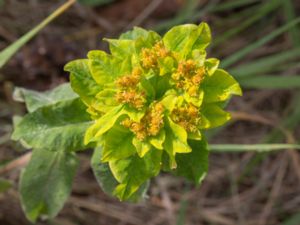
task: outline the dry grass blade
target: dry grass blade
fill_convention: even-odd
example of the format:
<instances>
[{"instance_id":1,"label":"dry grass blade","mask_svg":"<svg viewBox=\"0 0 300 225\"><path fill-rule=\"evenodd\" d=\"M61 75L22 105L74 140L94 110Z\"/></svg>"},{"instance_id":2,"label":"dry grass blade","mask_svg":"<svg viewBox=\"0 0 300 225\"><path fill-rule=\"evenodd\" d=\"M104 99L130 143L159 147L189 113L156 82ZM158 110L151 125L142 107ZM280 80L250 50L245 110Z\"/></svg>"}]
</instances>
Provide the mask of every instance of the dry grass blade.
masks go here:
<instances>
[{"instance_id":1,"label":"dry grass blade","mask_svg":"<svg viewBox=\"0 0 300 225\"><path fill-rule=\"evenodd\" d=\"M287 169L288 163L288 162L286 159L286 155L285 153L285 157L279 156L280 163L276 176L275 181L273 185L270 193L269 198L261 214L260 219L258 225L266 225L267 223L268 218L270 215L273 207L279 195L282 185L283 179Z\"/></svg>"},{"instance_id":2,"label":"dry grass blade","mask_svg":"<svg viewBox=\"0 0 300 225\"><path fill-rule=\"evenodd\" d=\"M133 216L119 209L115 209L112 207L110 207L103 202L97 201L99 202L92 202L76 197L71 197L70 201L69 202L78 207L82 208L101 214L120 220L123 222L128 223L135 225L139 225L144 224L144 221L141 219Z\"/></svg>"},{"instance_id":3,"label":"dry grass blade","mask_svg":"<svg viewBox=\"0 0 300 225\"><path fill-rule=\"evenodd\" d=\"M14 169L18 168L22 168L26 166L29 161L31 157L31 152L29 152L24 155L10 162L4 166L2 167L0 167L0 175L3 174L4 174Z\"/></svg>"}]
</instances>

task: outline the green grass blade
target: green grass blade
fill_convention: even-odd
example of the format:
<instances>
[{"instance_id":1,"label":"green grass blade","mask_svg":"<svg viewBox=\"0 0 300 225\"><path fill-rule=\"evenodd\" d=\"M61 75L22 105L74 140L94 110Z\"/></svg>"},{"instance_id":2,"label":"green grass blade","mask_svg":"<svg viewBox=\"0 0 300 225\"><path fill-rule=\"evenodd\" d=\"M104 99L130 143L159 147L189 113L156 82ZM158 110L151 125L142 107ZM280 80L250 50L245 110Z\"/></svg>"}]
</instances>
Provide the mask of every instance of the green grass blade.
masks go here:
<instances>
[{"instance_id":1,"label":"green grass blade","mask_svg":"<svg viewBox=\"0 0 300 225\"><path fill-rule=\"evenodd\" d=\"M290 129L294 129L298 124L299 126L300 120L300 106L299 102L300 96L300 92L296 93L298 94L295 94L292 105L294 106L292 112L288 115L283 123L283 126Z\"/></svg>"},{"instance_id":2,"label":"green grass blade","mask_svg":"<svg viewBox=\"0 0 300 225\"><path fill-rule=\"evenodd\" d=\"M251 4L258 2L260 1L258 0L231 0L231 1L223 3L221 3L217 5L216 6L213 10L213 12L217 12L229 10Z\"/></svg>"},{"instance_id":3,"label":"green grass blade","mask_svg":"<svg viewBox=\"0 0 300 225\"><path fill-rule=\"evenodd\" d=\"M273 76L267 75L269 76L260 76L250 77L246 79L243 79L239 80L240 84L245 88L251 88L270 89L283 89L300 88L300 76Z\"/></svg>"},{"instance_id":4,"label":"green grass blade","mask_svg":"<svg viewBox=\"0 0 300 225\"><path fill-rule=\"evenodd\" d=\"M182 198L180 202L179 210L176 222L176 225L184 225L186 222L186 217L189 203L187 199L183 198ZM190 192L191 191L191 187L190 187L189 183L187 183L184 190L184 194L186 194Z\"/></svg>"},{"instance_id":5,"label":"green grass blade","mask_svg":"<svg viewBox=\"0 0 300 225\"><path fill-rule=\"evenodd\" d=\"M223 42L228 39L239 33L247 28L264 17L271 12L276 9L281 5L281 2L277 0L272 0L274 1L269 1L259 8L253 16L252 16L244 21L239 25L225 32L214 40L212 47L215 47Z\"/></svg>"},{"instance_id":6,"label":"green grass blade","mask_svg":"<svg viewBox=\"0 0 300 225\"><path fill-rule=\"evenodd\" d=\"M298 18L292 21L277 29L271 33L257 41L239 51L223 60L222 67L225 68L229 67L230 66L238 61L248 54L252 52L256 49L262 46L273 39L300 23L300 17L298 17Z\"/></svg>"},{"instance_id":7,"label":"green grass blade","mask_svg":"<svg viewBox=\"0 0 300 225\"><path fill-rule=\"evenodd\" d=\"M57 9L43 21L30 31L13 43L0 52L0 68L2 68L13 55L25 44L32 38L42 29L53 20L58 16L61 14L68 8L76 2L76 0L69 0L64 4Z\"/></svg>"},{"instance_id":8,"label":"green grass blade","mask_svg":"<svg viewBox=\"0 0 300 225\"><path fill-rule=\"evenodd\" d=\"M299 225L300 223L300 213L296 213L282 223L281 225Z\"/></svg>"},{"instance_id":9,"label":"green grass blade","mask_svg":"<svg viewBox=\"0 0 300 225\"><path fill-rule=\"evenodd\" d=\"M115 0L78 0L79 3L84 5L93 6L97 6L107 4L112 2Z\"/></svg>"},{"instance_id":10,"label":"green grass blade","mask_svg":"<svg viewBox=\"0 0 300 225\"><path fill-rule=\"evenodd\" d=\"M300 106L299 102L300 96L300 92L297 92L294 96L291 104L292 108L288 114L288 116L284 118L280 124L280 126L281 126L287 129L292 130L296 128L300 123ZM283 140L284 136L280 130L278 129L274 129L265 139L266 142L281 141Z\"/></svg>"},{"instance_id":11,"label":"green grass blade","mask_svg":"<svg viewBox=\"0 0 300 225\"><path fill-rule=\"evenodd\" d=\"M283 52L269 56L261 58L252 62L246 63L248 64L243 64L230 70L230 73L234 75L234 77L238 78L239 77L243 77L252 75L260 73L271 72L283 63L287 61L297 57L300 56L300 48L294 48L296 49L287 50Z\"/></svg>"},{"instance_id":12,"label":"green grass blade","mask_svg":"<svg viewBox=\"0 0 300 225\"><path fill-rule=\"evenodd\" d=\"M259 2L259 0L236 0L234 1L233 1L222 3L223 2L216 4L212 1L206 8L206 10L204 10L204 8L192 14L189 15L191 16L188 21L191 22L199 20L204 13L210 13L228 11L239 7L246 6L252 3ZM238 12L233 15L231 15L229 19L234 19L234 17L240 19L241 15L248 14L249 9L251 9L252 12L254 7L255 6L249 6L247 9L238 13Z\"/></svg>"},{"instance_id":13,"label":"green grass blade","mask_svg":"<svg viewBox=\"0 0 300 225\"><path fill-rule=\"evenodd\" d=\"M290 149L295 149L300 150L300 145L294 144L211 144L213 145L209 145L210 150L215 153L222 152L248 152L252 151L257 152L267 152L279 150Z\"/></svg>"},{"instance_id":14,"label":"green grass blade","mask_svg":"<svg viewBox=\"0 0 300 225\"><path fill-rule=\"evenodd\" d=\"M253 3L260 1L258 0L235 0L235 1L223 3L217 3L213 1L209 2L206 6L197 11L196 12L196 8L197 4L192 4L188 1L186 4L178 14L175 18L166 21L154 27L153 29L159 32L163 31L181 23L192 22L197 20L206 13L211 12L209 13L216 12L220 12L233 9L235 8L244 6Z\"/></svg>"},{"instance_id":15,"label":"green grass blade","mask_svg":"<svg viewBox=\"0 0 300 225\"><path fill-rule=\"evenodd\" d=\"M197 19L203 15L208 12L211 12L212 10L216 5L217 4L213 1L210 2L204 7L196 13L197 12L195 12L198 4L195 4L195 2L198 3L198 1L192 0L191 0L186 3L186 4L174 19L168 20L164 22L161 23L153 28L155 30L158 32L161 32L174 26L179 24L193 21L196 16L197 16Z\"/></svg>"},{"instance_id":16,"label":"green grass blade","mask_svg":"<svg viewBox=\"0 0 300 225\"><path fill-rule=\"evenodd\" d=\"M293 4L291 0L286 0L284 1L283 2L283 8L286 18L287 21L291 21L296 18L295 9L294 11L295 6L293 6ZM300 45L300 41L299 36L300 34L299 27L296 26L291 29L290 29L289 33L293 43L295 47L299 47Z\"/></svg>"}]
</instances>

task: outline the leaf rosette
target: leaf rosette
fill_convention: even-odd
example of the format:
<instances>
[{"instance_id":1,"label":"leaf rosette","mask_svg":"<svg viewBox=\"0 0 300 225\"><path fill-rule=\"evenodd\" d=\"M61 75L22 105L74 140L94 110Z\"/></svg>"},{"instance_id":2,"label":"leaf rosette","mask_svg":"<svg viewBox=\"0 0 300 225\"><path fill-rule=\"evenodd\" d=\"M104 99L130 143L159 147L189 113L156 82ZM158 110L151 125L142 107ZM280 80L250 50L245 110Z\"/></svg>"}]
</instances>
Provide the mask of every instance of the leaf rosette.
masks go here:
<instances>
[{"instance_id":1,"label":"leaf rosette","mask_svg":"<svg viewBox=\"0 0 300 225\"><path fill-rule=\"evenodd\" d=\"M121 35L118 39L105 39L109 44L110 54L99 50L89 51L87 59L76 60L69 63L65 66L65 70L70 72L71 85L73 89L87 106L87 110L93 120L93 124L86 131L84 141L85 145L92 144L101 148L101 154L97 154L99 162L106 163L116 181L113 194L122 200L131 199L149 178L157 175L161 169L174 172L175 174L182 175L198 183L203 179L207 169L207 147L203 131L223 124L230 119L230 114L223 110L222 106L233 94L241 95L240 87L233 77L223 70L218 68L220 60L213 58L207 58L205 50L211 40L211 33L209 27L205 22L198 25L188 24L174 27L162 37L153 31L148 31L137 27L130 31Z\"/></svg>"}]
</instances>

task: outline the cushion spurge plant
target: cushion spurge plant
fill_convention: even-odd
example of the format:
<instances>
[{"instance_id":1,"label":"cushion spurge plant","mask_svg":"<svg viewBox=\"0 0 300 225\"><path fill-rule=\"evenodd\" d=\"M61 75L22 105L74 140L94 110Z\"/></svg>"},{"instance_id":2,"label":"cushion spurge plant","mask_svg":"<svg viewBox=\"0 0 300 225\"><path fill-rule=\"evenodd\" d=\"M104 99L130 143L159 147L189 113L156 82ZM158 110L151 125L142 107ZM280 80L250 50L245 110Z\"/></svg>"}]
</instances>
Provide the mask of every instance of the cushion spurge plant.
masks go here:
<instances>
[{"instance_id":1,"label":"cushion spurge plant","mask_svg":"<svg viewBox=\"0 0 300 225\"><path fill-rule=\"evenodd\" d=\"M47 149L64 152L63 154L74 157L74 151L91 147L95 149L92 159L92 167L98 181L105 192L112 194L122 200L137 200L146 193L149 179L157 175L162 169L184 177L199 184L206 175L208 164L208 149L205 137L205 130L222 125L230 119L230 114L223 109L231 95L241 95L240 87L233 77L219 67L219 59L207 58L206 49L212 39L209 27L205 22L198 25L189 24L172 27L163 37L153 31L148 31L137 27L123 34L117 39L105 39L109 44L110 54L99 50L89 51L87 58L72 61L65 66L65 70L70 72L70 82L72 90L67 85L56 88L46 96L54 98L49 102L35 99L34 93L23 89L18 89L15 95L20 100L24 100L30 113L17 122L13 137L34 149L33 153ZM21 177L21 188L26 189L25 179L29 169L33 169L34 165L30 164ZM50 204L45 200L40 213L49 213ZM75 166L69 160L70 168ZM23 195L23 204L27 207Z\"/></svg>"},{"instance_id":2,"label":"cushion spurge plant","mask_svg":"<svg viewBox=\"0 0 300 225\"><path fill-rule=\"evenodd\" d=\"M130 199L148 179L158 174L162 169L185 175L197 183L201 181L205 173L206 162L199 160L199 167L186 171L193 160L201 159L206 153L204 130L221 125L230 119L230 114L222 110L222 104L233 94L241 94L240 88L236 81L226 72L218 68L219 60L212 58L207 58L205 48L209 45L211 38L210 29L206 23L202 23L198 26L190 24L174 27L162 37L154 32L138 28L121 35L119 39L107 39L111 54L97 50L88 52L88 59L72 61L64 68L71 73L71 85L87 106L94 123L87 129L84 139L85 144L93 143L101 148L101 156L98 160L108 164L111 171L118 184L112 193L122 200ZM95 83L92 89L89 85L82 84L78 85L76 78L79 63L86 65L86 73Z\"/></svg>"}]
</instances>

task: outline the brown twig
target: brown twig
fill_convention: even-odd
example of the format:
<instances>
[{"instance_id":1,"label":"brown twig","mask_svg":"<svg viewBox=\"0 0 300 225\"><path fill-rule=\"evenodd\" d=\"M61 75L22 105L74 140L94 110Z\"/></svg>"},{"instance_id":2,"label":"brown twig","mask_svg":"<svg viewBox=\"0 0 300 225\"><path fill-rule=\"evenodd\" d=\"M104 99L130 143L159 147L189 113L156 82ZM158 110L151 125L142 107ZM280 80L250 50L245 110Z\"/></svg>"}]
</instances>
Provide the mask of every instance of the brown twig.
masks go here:
<instances>
[{"instance_id":1,"label":"brown twig","mask_svg":"<svg viewBox=\"0 0 300 225\"><path fill-rule=\"evenodd\" d=\"M147 17L151 15L157 7L161 4L163 0L153 0L133 21L128 24L124 30L126 30L130 29L134 26L137 26L141 24Z\"/></svg>"},{"instance_id":2,"label":"brown twig","mask_svg":"<svg viewBox=\"0 0 300 225\"><path fill-rule=\"evenodd\" d=\"M4 166L5 167L0 168L0 175L8 172L14 169L19 168L25 167L29 161L31 157L32 153L33 152L29 152L24 155L23 155L20 157L10 162Z\"/></svg>"},{"instance_id":3,"label":"brown twig","mask_svg":"<svg viewBox=\"0 0 300 225\"><path fill-rule=\"evenodd\" d=\"M110 206L107 206L106 203L100 202L99 201L94 203L77 197L71 197L70 201L69 202L78 207L82 208L98 213L105 215L109 217L117 219L122 221L128 223L135 225L139 225L144 224L144 221L141 219L133 216L123 211Z\"/></svg>"},{"instance_id":4,"label":"brown twig","mask_svg":"<svg viewBox=\"0 0 300 225\"><path fill-rule=\"evenodd\" d=\"M162 203L165 209L166 209L166 214L170 225L175 223L175 216L174 209L173 205L174 205L167 190L167 189L166 185L165 180L161 179L157 179L157 182L161 192L162 196Z\"/></svg>"},{"instance_id":5,"label":"brown twig","mask_svg":"<svg viewBox=\"0 0 300 225\"><path fill-rule=\"evenodd\" d=\"M281 159L277 174L269 196L269 198L262 212L260 217L259 224L257 225L263 225L267 224L267 220L269 216L271 213L272 208L275 203L277 198L278 198L281 188L284 176L285 175L288 164L286 163L288 162L285 157L280 156L280 160Z\"/></svg>"}]
</instances>

